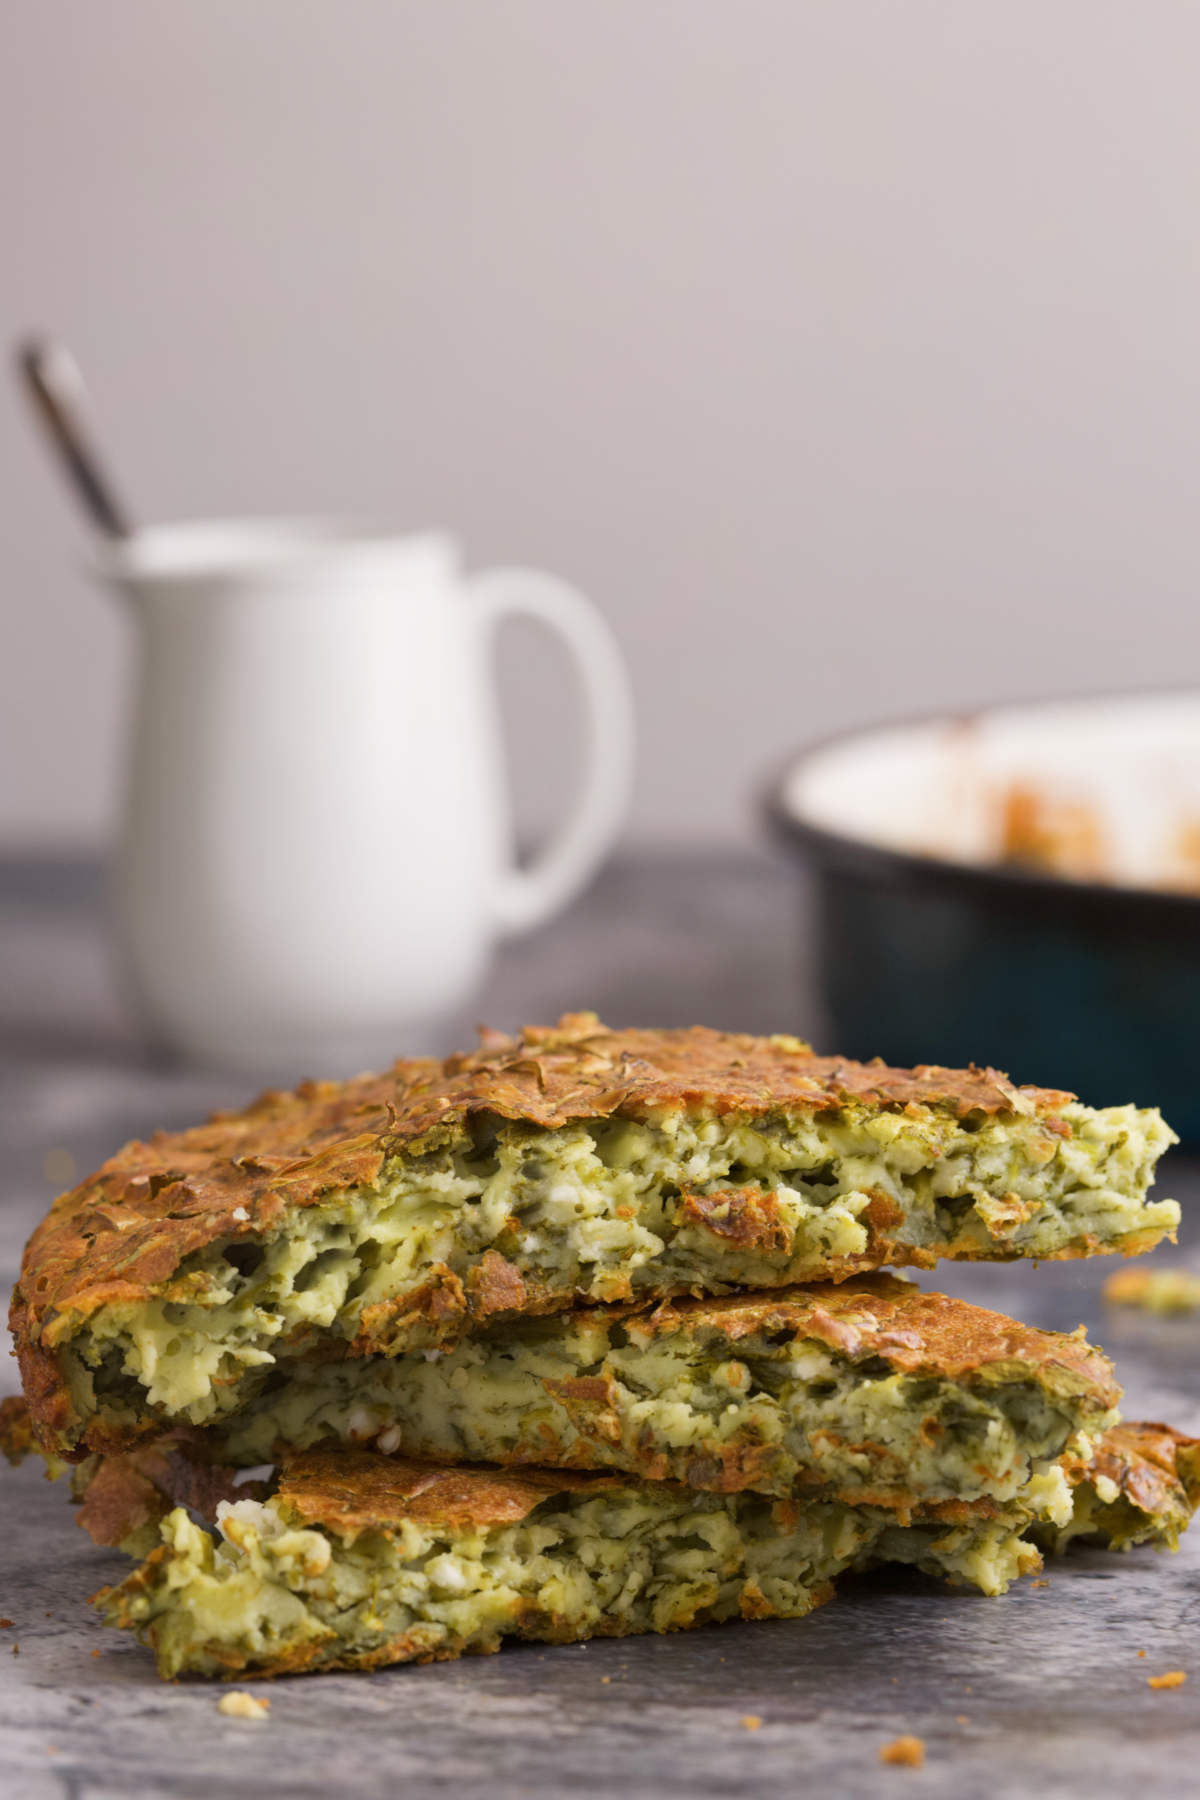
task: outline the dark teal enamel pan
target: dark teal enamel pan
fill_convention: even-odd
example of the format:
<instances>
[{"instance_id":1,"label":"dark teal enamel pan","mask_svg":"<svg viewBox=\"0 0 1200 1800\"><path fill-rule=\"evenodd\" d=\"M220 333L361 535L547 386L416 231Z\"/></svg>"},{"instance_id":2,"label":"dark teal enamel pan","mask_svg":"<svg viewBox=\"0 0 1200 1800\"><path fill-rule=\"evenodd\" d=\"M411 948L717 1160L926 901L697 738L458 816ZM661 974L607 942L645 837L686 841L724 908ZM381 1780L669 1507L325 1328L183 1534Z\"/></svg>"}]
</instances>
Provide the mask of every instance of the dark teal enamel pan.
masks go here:
<instances>
[{"instance_id":1,"label":"dark teal enamel pan","mask_svg":"<svg viewBox=\"0 0 1200 1800\"><path fill-rule=\"evenodd\" d=\"M820 1049L897 1063L992 1064L1021 1082L1070 1088L1093 1106L1129 1102L1157 1105L1183 1140L1200 1146L1200 897L1066 880L1030 871L960 863L874 844L798 818L787 800L788 782L809 751L792 760L767 791L766 813L773 836L800 863L810 886L811 955L821 1016L809 1029Z\"/></svg>"}]
</instances>

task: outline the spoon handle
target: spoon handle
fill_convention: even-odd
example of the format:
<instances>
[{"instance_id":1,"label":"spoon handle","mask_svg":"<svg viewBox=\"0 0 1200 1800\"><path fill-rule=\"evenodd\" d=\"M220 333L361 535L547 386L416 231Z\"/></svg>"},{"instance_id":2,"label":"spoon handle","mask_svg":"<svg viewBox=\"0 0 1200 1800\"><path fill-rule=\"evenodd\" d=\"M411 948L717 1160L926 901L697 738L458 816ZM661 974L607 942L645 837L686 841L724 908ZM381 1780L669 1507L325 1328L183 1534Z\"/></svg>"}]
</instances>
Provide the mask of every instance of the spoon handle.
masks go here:
<instances>
[{"instance_id":1,"label":"spoon handle","mask_svg":"<svg viewBox=\"0 0 1200 1800\"><path fill-rule=\"evenodd\" d=\"M25 384L76 489L95 524L109 537L120 538L130 536L133 528L128 514L118 501L87 431L85 416L86 392L81 374L70 352L54 341L35 339L25 343L18 349L18 361Z\"/></svg>"}]
</instances>

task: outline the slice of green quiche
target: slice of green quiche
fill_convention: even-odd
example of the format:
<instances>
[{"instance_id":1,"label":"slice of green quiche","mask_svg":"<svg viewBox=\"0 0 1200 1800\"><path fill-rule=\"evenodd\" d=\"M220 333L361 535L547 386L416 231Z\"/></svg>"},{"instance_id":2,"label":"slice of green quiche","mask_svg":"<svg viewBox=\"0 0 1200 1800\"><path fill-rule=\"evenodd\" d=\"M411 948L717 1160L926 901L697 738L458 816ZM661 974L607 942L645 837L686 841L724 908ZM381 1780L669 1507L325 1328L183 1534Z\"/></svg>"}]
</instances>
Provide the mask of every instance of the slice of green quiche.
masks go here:
<instances>
[{"instance_id":1,"label":"slice of green quiche","mask_svg":"<svg viewBox=\"0 0 1200 1800\"><path fill-rule=\"evenodd\" d=\"M1043 1534L1020 1506L981 1501L947 1503L904 1525L893 1511L824 1499L698 1492L673 1482L640 1482L616 1475L441 1467L345 1449L301 1454L287 1463L270 1498L217 1502L217 1532L200 1527L180 1505L160 1519L158 1546L126 1580L94 1597L106 1622L135 1631L154 1650L163 1676L269 1674L435 1660L496 1649L507 1636L566 1642L594 1636L669 1631L732 1618L799 1617L830 1597L832 1580L849 1570L899 1562L994 1595L1041 1564L1032 1536ZM1162 1426L1123 1424L1104 1436L1074 1489L1080 1534L1116 1548L1149 1541L1174 1546L1200 1495L1200 1444ZM1062 1548L1072 1533L1048 1528L1047 1547ZM116 1460L131 1468L152 1453L141 1449ZM170 1477L157 1492L164 1512L170 1501Z\"/></svg>"},{"instance_id":2,"label":"slice of green quiche","mask_svg":"<svg viewBox=\"0 0 1200 1800\"><path fill-rule=\"evenodd\" d=\"M293 1361L274 1373L251 1403L198 1434L206 1455L234 1466L258 1464L334 1441L432 1460L610 1469L725 1492L749 1488L782 1496L799 1487L906 1512L928 1501L1020 1498L1030 1510L1066 1522L1071 1506L1060 1457L1113 1422L1120 1393L1107 1360L1083 1336L1041 1331L882 1273L837 1284L662 1303L655 1308L595 1307L495 1326L450 1348L383 1357Z\"/></svg>"},{"instance_id":3,"label":"slice of green quiche","mask_svg":"<svg viewBox=\"0 0 1200 1800\"><path fill-rule=\"evenodd\" d=\"M161 1524L162 1543L126 1581L95 1596L107 1622L135 1630L154 1650L163 1676L270 1674L443 1659L496 1649L507 1635L562 1643L597 1636L669 1631L732 1618L799 1617L829 1597L835 1576L879 1560L902 1561L994 1593L1041 1563L1037 1550L1020 1535L1026 1520L984 1505L957 1508L950 1519L903 1528L891 1513L825 1501L698 1493L671 1483L641 1483L620 1477L525 1470L445 1469L364 1452L306 1453L288 1465L272 1498L221 1504L216 1536L176 1508Z\"/></svg>"},{"instance_id":4,"label":"slice of green quiche","mask_svg":"<svg viewBox=\"0 0 1200 1800\"><path fill-rule=\"evenodd\" d=\"M750 1489L782 1496L801 1489L906 1514L931 1501L1018 1500L1032 1513L1064 1525L1070 1517L1069 1466L1114 1419L1120 1392L1107 1359L1084 1337L1035 1330L998 1314L879 1273L812 1287L661 1303L656 1308L594 1307L494 1326L441 1352L286 1362L242 1408L204 1428L184 1428L160 1440L156 1453L236 1468L275 1462L297 1451L341 1443L445 1463L472 1462L615 1471L725 1492ZM0 1407L0 1445L20 1454L26 1421Z\"/></svg>"},{"instance_id":5,"label":"slice of green quiche","mask_svg":"<svg viewBox=\"0 0 1200 1800\"><path fill-rule=\"evenodd\" d=\"M445 1062L401 1062L386 1074L274 1094L199 1128L130 1144L53 1208L28 1245L11 1315L26 1394L43 1444L73 1459L179 1425L206 1426L246 1407L271 1373L313 1357L384 1355L447 1347L500 1319L558 1312L580 1301L625 1302L835 1279L891 1264L929 1266L941 1258L1055 1258L1145 1250L1176 1229L1178 1207L1146 1198L1156 1159L1173 1138L1157 1112L1127 1107L1093 1110L1056 1091L1016 1087L995 1071L899 1070L815 1056L795 1038L758 1039L705 1030L609 1031L585 1014Z\"/></svg>"}]
</instances>

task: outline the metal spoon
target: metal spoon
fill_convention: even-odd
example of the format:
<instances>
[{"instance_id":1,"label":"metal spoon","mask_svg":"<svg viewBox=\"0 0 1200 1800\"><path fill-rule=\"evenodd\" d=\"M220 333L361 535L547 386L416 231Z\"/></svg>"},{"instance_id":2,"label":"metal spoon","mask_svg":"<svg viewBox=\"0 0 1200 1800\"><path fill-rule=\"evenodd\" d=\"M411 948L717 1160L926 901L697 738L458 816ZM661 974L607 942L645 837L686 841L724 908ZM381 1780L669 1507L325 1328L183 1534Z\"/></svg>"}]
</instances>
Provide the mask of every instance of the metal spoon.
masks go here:
<instances>
[{"instance_id":1,"label":"metal spoon","mask_svg":"<svg viewBox=\"0 0 1200 1800\"><path fill-rule=\"evenodd\" d=\"M74 358L64 346L48 339L30 339L18 347L17 359L24 383L76 490L94 523L108 538L129 537L134 529L129 515L120 504L86 427L86 388Z\"/></svg>"}]
</instances>

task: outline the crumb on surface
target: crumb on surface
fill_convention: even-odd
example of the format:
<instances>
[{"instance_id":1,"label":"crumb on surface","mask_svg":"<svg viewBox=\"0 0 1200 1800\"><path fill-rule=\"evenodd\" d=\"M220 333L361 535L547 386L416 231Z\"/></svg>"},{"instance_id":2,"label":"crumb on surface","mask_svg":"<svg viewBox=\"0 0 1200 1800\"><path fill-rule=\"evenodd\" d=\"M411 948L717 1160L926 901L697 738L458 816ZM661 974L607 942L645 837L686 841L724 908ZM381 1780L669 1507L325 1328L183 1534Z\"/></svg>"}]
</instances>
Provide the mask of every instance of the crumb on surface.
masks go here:
<instances>
[{"instance_id":1,"label":"crumb on surface","mask_svg":"<svg viewBox=\"0 0 1200 1800\"><path fill-rule=\"evenodd\" d=\"M965 1714L960 1714L955 1716L956 1722L961 1725L966 1725L970 1723L970 1716Z\"/></svg>"},{"instance_id":2,"label":"crumb on surface","mask_svg":"<svg viewBox=\"0 0 1200 1800\"><path fill-rule=\"evenodd\" d=\"M603 1675L600 1679L602 1685L611 1683L611 1676L607 1675Z\"/></svg>"},{"instance_id":3,"label":"crumb on surface","mask_svg":"<svg viewBox=\"0 0 1200 1800\"><path fill-rule=\"evenodd\" d=\"M20 1654L18 1642L14 1642L12 1646L12 1655L17 1656Z\"/></svg>"},{"instance_id":4,"label":"crumb on surface","mask_svg":"<svg viewBox=\"0 0 1200 1800\"><path fill-rule=\"evenodd\" d=\"M99 1658L102 1653L100 1647L91 1649L90 1654L92 1658Z\"/></svg>"},{"instance_id":5,"label":"crumb on surface","mask_svg":"<svg viewBox=\"0 0 1200 1800\"><path fill-rule=\"evenodd\" d=\"M11 1619L6 1617L4 1618L0 1618L0 1629L11 1629L14 1625L14 1621Z\"/></svg>"},{"instance_id":6,"label":"crumb on surface","mask_svg":"<svg viewBox=\"0 0 1200 1800\"><path fill-rule=\"evenodd\" d=\"M1155 1315L1189 1314L1200 1310L1200 1276L1185 1269L1152 1267L1140 1269L1120 1269L1106 1280L1102 1288L1103 1298L1110 1304L1133 1306Z\"/></svg>"},{"instance_id":7,"label":"crumb on surface","mask_svg":"<svg viewBox=\"0 0 1200 1800\"><path fill-rule=\"evenodd\" d=\"M761 1726L763 1722L761 1716L753 1714L747 1714L742 1716L739 1722L742 1728L748 1731L757 1731Z\"/></svg>"},{"instance_id":8,"label":"crumb on surface","mask_svg":"<svg viewBox=\"0 0 1200 1800\"><path fill-rule=\"evenodd\" d=\"M233 1690L223 1695L218 1704L218 1709L224 1716L254 1720L266 1719L270 1703L269 1699L259 1699L244 1690Z\"/></svg>"},{"instance_id":9,"label":"crumb on surface","mask_svg":"<svg viewBox=\"0 0 1200 1800\"><path fill-rule=\"evenodd\" d=\"M1145 1658L1147 1655L1147 1651L1144 1649L1138 1649L1137 1654L1138 1658Z\"/></svg>"},{"instance_id":10,"label":"crumb on surface","mask_svg":"<svg viewBox=\"0 0 1200 1800\"><path fill-rule=\"evenodd\" d=\"M1175 1669L1147 1678L1148 1686L1154 1689L1167 1689L1181 1687L1187 1681L1187 1674L1184 1670Z\"/></svg>"},{"instance_id":11,"label":"crumb on surface","mask_svg":"<svg viewBox=\"0 0 1200 1800\"><path fill-rule=\"evenodd\" d=\"M881 1747L878 1754L880 1762L886 1765L919 1768L923 1766L925 1758L925 1743L921 1738L906 1734Z\"/></svg>"},{"instance_id":12,"label":"crumb on surface","mask_svg":"<svg viewBox=\"0 0 1200 1800\"><path fill-rule=\"evenodd\" d=\"M1034 1588L1049 1588L1050 1584L1050 1580L1043 1578L1039 1578L1034 1580L1029 1584Z\"/></svg>"}]
</instances>

